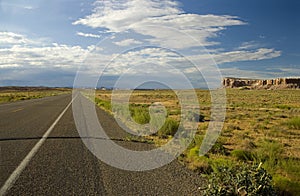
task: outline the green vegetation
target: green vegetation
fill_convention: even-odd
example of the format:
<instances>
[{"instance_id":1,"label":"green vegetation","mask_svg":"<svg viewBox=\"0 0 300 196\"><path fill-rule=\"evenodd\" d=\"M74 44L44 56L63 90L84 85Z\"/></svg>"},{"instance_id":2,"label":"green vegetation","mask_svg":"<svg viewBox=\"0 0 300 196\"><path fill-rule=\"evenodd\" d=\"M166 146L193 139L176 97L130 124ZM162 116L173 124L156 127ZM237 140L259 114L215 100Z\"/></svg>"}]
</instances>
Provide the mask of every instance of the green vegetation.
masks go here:
<instances>
[{"instance_id":1,"label":"green vegetation","mask_svg":"<svg viewBox=\"0 0 300 196\"><path fill-rule=\"evenodd\" d=\"M285 105L276 105L277 108L282 109L287 109L287 110L291 109L291 106Z\"/></svg>"},{"instance_id":2,"label":"green vegetation","mask_svg":"<svg viewBox=\"0 0 300 196\"><path fill-rule=\"evenodd\" d=\"M95 101L98 106L107 111L111 111L112 107L111 109L111 105L110 101L104 100L98 99L100 98L95 98Z\"/></svg>"},{"instance_id":3,"label":"green vegetation","mask_svg":"<svg viewBox=\"0 0 300 196\"><path fill-rule=\"evenodd\" d=\"M221 196L232 195L256 195L273 196L277 195L275 190L272 184L272 177L268 174L266 170L261 167L261 165L256 166L240 165L236 165L232 166L221 166L214 168L214 170L208 177L208 181L209 183L205 191L205 195L217 195Z\"/></svg>"},{"instance_id":4,"label":"green vegetation","mask_svg":"<svg viewBox=\"0 0 300 196\"><path fill-rule=\"evenodd\" d=\"M169 136L174 136L174 135L177 131L179 127L179 122L173 119L169 118L167 118L165 122L161 128L161 129L158 130L158 136L162 138L165 138Z\"/></svg>"},{"instance_id":5,"label":"green vegetation","mask_svg":"<svg viewBox=\"0 0 300 196\"><path fill-rule=\"evenodd\" d=\"M246 150L242 150L236 149L235 151L234 149L231 153L231 156L235 157L237 160L242 161L253 161L255 159L255 155L250 151Z\"/></svg>"},{"instance_id":6,"label":"green vegetation","mask_svg":"<svg viewBox=\"0 0 300 196\"><path fill-rule=\"evenodd\" d=\"M205 174L208 180L212 178L218 178L218 172L223 171L225 176L222 177L230 180L233 184L228 183L225 187L229 189L233 190L233 186L245 186L243 190L247 191L248 195L254 190L260 186L270 190L276 189L279 195L300 195L300 153L299 149L300 139L300 118L299 114L300 108L300 90L251 90L227 89L227 97L226 118L221 135L218 140L209 152L204 156L199 156L199 149L206 132L210 118L210 95L209 91L201 90L196 90L201 105L199 126L194 139L185 152L178 159L188 167L201 175ZM180 111L180 103L175 93L169 90L156 90L154 91L134 91L130 99L130 107L131 115L135 121L141 124L149 122L149 106L155 102L159 102L166 107L167 114L166 120L157 133L147 137L157 145L163 145L174 135L179 127ZM98 91L97 98L106 101L110 101L111 91ZM216 183L213 185L218 190L222 184L218 184L216 179ZM254 180L260 178L266 178L264 182ZM250 183L243 185L245 177ZM251 176L260 170L259 175ZM261 163L260 169L256 166ZM137 116L141 116L139 120Z\"/></svg>"},{"instance_id":7,"label":"green vegetation","mask_svg":"<svg viewBox=\"0 0 300 196\"><path fill-rule=\"evenodd\" d=\"M295 129L300 130L300 117L295 117L291 118L290 120L288 120L287 124L290 129Z\"/></svg>"},{"instance_id":8,"label":"green vegetation","mask_svg":"<svg viewBox=\"0 0 300 196\"><path fill-rule=\"evenodd\" d=\"M135 122L142 125L145 124L149 123L150 120L149 109L147 106L139 106L131 105L130 110L131 115Z\"/></svg>"}]
</instances>

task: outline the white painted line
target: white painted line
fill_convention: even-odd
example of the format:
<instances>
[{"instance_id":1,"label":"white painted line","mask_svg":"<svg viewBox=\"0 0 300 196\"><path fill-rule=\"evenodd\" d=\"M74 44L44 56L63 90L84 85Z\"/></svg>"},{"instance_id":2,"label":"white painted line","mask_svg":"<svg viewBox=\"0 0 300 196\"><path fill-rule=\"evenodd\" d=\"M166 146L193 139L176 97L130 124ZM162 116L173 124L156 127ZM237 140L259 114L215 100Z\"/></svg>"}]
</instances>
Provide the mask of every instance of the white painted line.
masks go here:
<instances>
[{"instance_id":1,"label":"white painted line","mask_svg":"<svg viewBox=\"0 0 300 196\"><path fill-rule=\"evenodd\" d=\"M7 192L14 184L19 177L22 172L26 167L31 160L35 155L46 140L47 138L64 114L68 109L76 97L75 98L71 100L71 101L62 112L54 122L44 134L42 138L38 141L32 149L22 161L19 165L10 176L3 185L0 190L0 196L4 196Z\"/></svg>"}]
</instances>

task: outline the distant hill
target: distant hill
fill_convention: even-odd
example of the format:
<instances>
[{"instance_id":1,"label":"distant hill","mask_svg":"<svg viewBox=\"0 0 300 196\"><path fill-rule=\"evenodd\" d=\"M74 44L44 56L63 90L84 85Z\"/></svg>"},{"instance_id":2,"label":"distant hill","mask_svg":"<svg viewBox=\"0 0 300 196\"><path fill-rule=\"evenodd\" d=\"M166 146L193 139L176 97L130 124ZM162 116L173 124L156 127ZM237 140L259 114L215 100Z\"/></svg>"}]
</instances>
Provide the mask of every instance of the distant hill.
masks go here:
<instances>
[{"instance_id":1,"label":"distant hill","mask_svg":"<svg viewBox=\"0 0 300 196\"><path fill-rule=\"evenodd\" d=\"M4 87L0 87L0 92L3 91L38 91L51 90L55 89L57 90L64 89L66 88L52 87L31 87L27 86L29 87L15 86L2 86Z\"/></svg>"}]
</instances>

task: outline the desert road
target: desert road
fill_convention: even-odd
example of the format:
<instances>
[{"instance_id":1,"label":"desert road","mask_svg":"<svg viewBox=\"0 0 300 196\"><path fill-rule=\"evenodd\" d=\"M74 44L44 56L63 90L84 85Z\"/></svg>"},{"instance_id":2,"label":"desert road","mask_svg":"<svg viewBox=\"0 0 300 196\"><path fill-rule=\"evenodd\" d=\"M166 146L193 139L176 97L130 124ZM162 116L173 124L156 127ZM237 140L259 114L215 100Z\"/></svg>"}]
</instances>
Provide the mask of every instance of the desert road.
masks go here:
<instances>
[{"instance_id":1,"label":"desert road","mask_svg":"<svg viewBox=\"0 0 300 196\"><path fill-rule=\"evenodd\" d=\"M204 185L203 180L200 176L184 167L176 160L167 165L157 169L143 172L134 172L121 170L110 166L97 159L88 149L84 144L76 129L71 106L72 95L61 95L59 96L2 104L0 106L0 195L201 195L201 190ZM97 108L97 115L105 131L111 136L119 139L115 143L121 143L129 148L134 147L142 149L150 148L150 144L122 140L126 136L111 116Z\"/></svg>"}]
</instances>

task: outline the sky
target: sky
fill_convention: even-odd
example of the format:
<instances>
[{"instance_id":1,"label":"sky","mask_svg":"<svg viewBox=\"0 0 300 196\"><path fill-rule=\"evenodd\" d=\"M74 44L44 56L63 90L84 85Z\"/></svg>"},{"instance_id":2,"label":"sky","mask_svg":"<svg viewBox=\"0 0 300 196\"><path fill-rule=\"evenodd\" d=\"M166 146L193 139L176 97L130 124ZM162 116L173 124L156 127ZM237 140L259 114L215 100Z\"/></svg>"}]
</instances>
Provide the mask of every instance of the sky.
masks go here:
<instances>
[{"instance_id":1,"label":"sky","mask_svg":"<svg viewBox=\"0 0 300 196\"><path fill-rule=\"evenodd\" d=\"M85 86L94 85L112 87L129 88L141 86L143 82L153 83L159 83L167 86L171 84L176 88L182 88L211 86L219 86L221 77L271 78L286 77L300 77L300 2L296 0L195 0L96 0L92 1L80 0L33 0L29 1L21 0L0 0L0 86L73 86L75 80L80 85Z\"/></svg>"}]
</instances>

